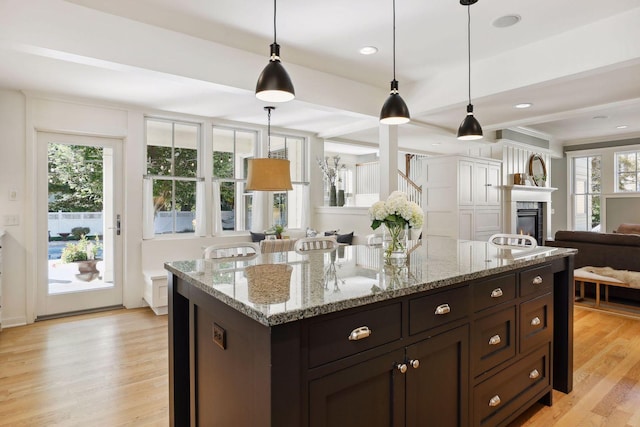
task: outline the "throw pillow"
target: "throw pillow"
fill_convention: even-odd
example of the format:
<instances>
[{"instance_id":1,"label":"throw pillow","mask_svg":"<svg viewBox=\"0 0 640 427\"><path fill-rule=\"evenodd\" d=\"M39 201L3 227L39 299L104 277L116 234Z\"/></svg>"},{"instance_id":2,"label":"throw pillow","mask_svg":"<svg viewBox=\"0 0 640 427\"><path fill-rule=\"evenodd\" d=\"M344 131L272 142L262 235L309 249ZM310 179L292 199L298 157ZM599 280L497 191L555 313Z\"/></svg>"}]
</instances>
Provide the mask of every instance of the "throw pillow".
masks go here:
<instances>
[{"instance_id":1,"label":"throw pillow","mask_svg":"<svg viewBox=\"0 0 640 427\"><path fill-rule=\"evenodd\" d=\"M255 233L250 231L252 242L259 242L265 239L265 233Z\"/></svg>"},{"instance_id":2,"label":"throw pillow","mask_svg":"<svg viewBox=\"0 0 640 427\"><path fill-rule=\"evenodd\" d=\"M338 243L344 244L351 245L352 243L354 232L352 231L351 233L338 235L336 239Z\"/></svg>"}]
</instances>

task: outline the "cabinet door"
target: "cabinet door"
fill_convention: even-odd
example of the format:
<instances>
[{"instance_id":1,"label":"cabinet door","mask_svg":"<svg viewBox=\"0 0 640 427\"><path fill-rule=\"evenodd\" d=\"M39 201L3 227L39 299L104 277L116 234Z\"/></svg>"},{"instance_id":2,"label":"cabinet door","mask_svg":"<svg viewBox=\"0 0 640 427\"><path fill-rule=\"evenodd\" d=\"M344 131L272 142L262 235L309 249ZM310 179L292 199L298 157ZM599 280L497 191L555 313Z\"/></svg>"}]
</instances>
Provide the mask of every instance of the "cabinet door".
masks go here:
<instances>
[{"instance_id":1,"label":"cabinet door","mask_svg":"<svg viewBox=\"0 0 640 427\"><path fill-rule=\"evenodd\" d=\"M473 174L474 166L473 162L460 160L458 166L458 202L460 206L473 206L474 202L474 172Z\"/></svg>"},{"instance_id":2,"label":"cabinet door","mask_svg":"<svg viewBox=\"0 0 640 427\"><path fill-rule=\"evenodd\" d=\"M309 427L361 426L372 427L399 427L405 425L404 410L404 404L405 374L396 368L397 364L404 363L404 350L398 350L375 358L310 382Z\"/></svg>"},{"instance_id":3,"label":"cabinet door","mask_svg":"<svg viewBox=\"0 0 640 427\"><path fill-rule=\"evenodd\" d=\"M499 206L501 202L501 166L499 165L489 164L487 170L487 204L494 206Z\"/></svg>"},{"instance_id":4,"label":"cabinet door","mask_svg":"<svg viewBox=\"0 0 640 427\"><path fill-rule=\"evenodd\" d=\"M462 427L468 425L469 378L469 331L468 324L425 340L411 346L407 347L407 359L409 368L406 377L407 386L406 391L406 422L408 427ZM412 359L419 361L419 366L415 369L411 364Z\"/></svg>"},{"instance_id":5,"label":"cabinet door","mask_svg":"<svg viewBox=\"0 0 640 427\"><path fill-rule=\"evenodd\" d=\"M475 204L477 206L488 205L488 190L489 186L488 177L488 171L489 165L482 163L475 163L474 166L474 177L473 184Z\"/></svg>"}]
</instances>

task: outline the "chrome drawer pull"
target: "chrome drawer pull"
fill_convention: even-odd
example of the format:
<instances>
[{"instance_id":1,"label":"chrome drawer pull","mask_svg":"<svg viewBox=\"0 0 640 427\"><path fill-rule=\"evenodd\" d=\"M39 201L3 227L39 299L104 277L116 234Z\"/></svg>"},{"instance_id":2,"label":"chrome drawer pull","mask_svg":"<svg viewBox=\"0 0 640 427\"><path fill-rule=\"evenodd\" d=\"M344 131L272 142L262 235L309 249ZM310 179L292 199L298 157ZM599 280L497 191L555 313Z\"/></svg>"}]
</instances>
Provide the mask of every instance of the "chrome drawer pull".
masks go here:
<instances>
[{"instance_id":1,"label":"chrome drawer pull","mask_svg":"<svg viewBox=\"0 0 640 427\"><path fill-rule=\"evenodd\" d=\"M499 335L493 335L489 340L489 345L496 345L500 343L501 341L501 339Z\"/></svg>"},{"instance_id":2,"label":"chrome drawer pull","mask_svg":"<svg viewBox=\"0 0 640 427\"><path fill-rule=\"evenodd\" d=\"M543 283L543 279L542 277L538 275L532 280L532 284L535 285L539 285Z\"/></svg>"},{"instance_id":3,"label":"chrome drawer pull","mask_svg":"<svg viewBox=\"0 0 640 427\"><path fill-rule=\"evenodd\" d=\"M436 308L435 313L437 315L442 315L450 313L451 310L449 305L447 304L444 304L440 305Z\"/></svg>"},{"instance_id":4,"label":"chrome drawer pull","mask_svg":"<svg viewBox=\"0 0 640 427\"><path fill-rule=\"evenodd\" d=\"M396 367L397 370L401 372L399 373L405 374L407 371L407 365L403 363L399 364L397 364Z\"/></svg>"},{"instance_id":5,"label":"chrome drawer pull","mask_svg":"<svg viewBox=\"0 0 640 427\"><path fill-rule=\"evenodd\" d=\"M530 372L529 377L531 379L537 379L540 375L539 371L536 369L534 369L534 370Z\"/></svg>"},{"instance_id":6,"label":"chrome drawer pull","mask_svg":"<svg viewBox=\"0 0 640 427\"><path fill-rule=\"evenodd\" d=\"M495 288L491 293L491 298L498 298L502 296L503 296L503 292L501 288Z\"/></svg>"},{"instance_id":7,"label":"chrome drawer pull","mask_svg":"<svg viewBox=\"0 0 640 427\"><path fill-rule=\"evenodd\" d=\"M353 330L350 334L348 338L351 341L355 341L360 340L366 338L370 336L372 332L367 326L363 326Z\"/></svg>"},{"instance_id":8,"label":"chrome drawer pull","mask_svg":"<svg viewBox=\"0 0 640 427\"><path fill-rule=\"evenodd\" d=\"M413 359L409 361L409 365L415 369L419 368L420 364L419 360L417 359Z\"/></svg>"},{"instance_id":9,"label":"chrome drawer pull","mask_svg":"<svg viewBox=\"0 0 640 427\"><path fill-rule=\"evenodd\" d=\"M536 316L536 317L533 318L530 323L531 323L532 326L537 326L541 324L541 322L540 318Z\"/></svg>"},{"instance_id":10,"label":"chrome drawer pull","mask_svg":"<svg viewBox=\"0 0 640 427\"><path fill-rule=\"evenodd\" d=\"M496 395L490 399L489 404L490 407L494 407L498 406L501 402L500 396Z\"/></svg>"}]
</instances>

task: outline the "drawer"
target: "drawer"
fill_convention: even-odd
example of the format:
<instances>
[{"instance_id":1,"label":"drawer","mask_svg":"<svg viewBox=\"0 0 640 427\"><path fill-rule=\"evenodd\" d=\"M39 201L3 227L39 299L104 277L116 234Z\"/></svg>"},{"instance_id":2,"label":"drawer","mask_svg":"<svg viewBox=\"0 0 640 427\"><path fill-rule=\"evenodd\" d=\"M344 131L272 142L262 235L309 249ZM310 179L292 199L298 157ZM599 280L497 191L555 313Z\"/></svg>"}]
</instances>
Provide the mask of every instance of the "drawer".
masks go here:
<instances>
[{"instance_id":1,"label":"drawer","mask_svg":"<svg viewBox=\"0 0 640 427\"><path fill-rule=\"evenodd\" d=\"M473 308L475 312L496 306L502 303L514 300L516 296L516 278L514 274L498 277L476 283L471 286L473 298Z\"/></svg>"},{"instance_id":2,"label":"drawer","mask_svg":"<svg viewBox=\"0 0 640 427\"><path fill-rule=\"evenodd\" d=\"M332 317L314 322L309 325L309 367L314 367L376 347L400 339L402 334L401 303L393 304L336 317ZM366 332L367 328L370 333Z\"/></svg>"},{"instance_id":3,"label":"drawer","mask_svg":"<svg viewBox=\"0 0 640 427\"><path fill-rule=\"evenodd\" d=\"M550 344L534 352L513 365L474 387L473 406L473 426L498 425L519 408L536 398L546 390L551 392L550 363Z\"/></svg>"},{"instance_id":4,"label":"drawer","mask_svg":"<svg viewBox=\"0 0 640 427\"><path fill-rule=\"evenodd\" d=\"M467 317L470 311L469 292L469 286L449 290L435 294L422 297L411 300L409 304L409 331L410 335L416 334L441 325Z\"/></svg>"},{"instance_id":5,"label":"drawer","mask_svg":"<svg viewBox=\"0 0 640 427\"><path fill-rule=\"evenodd\" d=\"M473 373L477 376L503 362L508 360L516 355L516 340L515 336L516 326L516 306L514 305L509 308L477 320L473 323L472 342Z\"/></svg>"},{"instance_id":6,"label":"drawer","mask_svg":"<svg viewBox=\"0 0 640 427\"><path fill-rule=\"evenodd\" d=\"M520 352L525 353L543 343L551 340L553 335L553 295L549 293L521 304L520 313L520 325L519 329L520 347Z\"/></svg>"},{"instance_id":7,"label":"drawer","mask_svg":"<svg viewBox=\"0 0 640 427\"><path fill-rule=\"evenodd\" d=\"M526 270L519 273L520 279L519 283L520 285L520 296L523 297L540 292L549 292L553 286L553 273L550 265L543 266Z\"/></svg>"}]
</instances>

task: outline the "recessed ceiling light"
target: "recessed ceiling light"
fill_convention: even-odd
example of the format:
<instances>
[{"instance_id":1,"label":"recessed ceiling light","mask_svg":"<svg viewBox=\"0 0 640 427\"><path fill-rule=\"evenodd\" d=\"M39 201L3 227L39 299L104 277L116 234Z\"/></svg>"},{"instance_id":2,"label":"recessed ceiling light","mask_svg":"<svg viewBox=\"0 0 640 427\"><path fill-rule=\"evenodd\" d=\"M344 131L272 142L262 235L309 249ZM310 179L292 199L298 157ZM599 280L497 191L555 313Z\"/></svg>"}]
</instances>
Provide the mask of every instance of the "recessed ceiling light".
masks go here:
<instances>
[{"instance_id":1,"label":"recessed ceiling light","mask_svg":"<svg viewBox=\"0 0 640 427\"><path fill-rule=\"evenodd\" d=\"M430 145L434 146L438 146L442 144L440 143L433 143Z\"/></svg>"},{"instance_id":2,"label":"recessed ceiling light","mask_svg":"<svg viewBox=\"0 0 640 427\"><path fill-rule=\"evenodd\" d=\"M374 54L378 52L378 49L374 46L364 46L366 47L362 47L359 51L360 54L365 55L370 55Z\"/></svg>"},{"instance_id":3,"label":"recessed ceiling light","mask_svg":"<svg viewBox=\"0 0 640 427\"><path fill-rule=\"evenodd\" d=\"M512 26L516 24L521 21L521 16L517 15L513 14L515 15L506 15L496 19L493 23L493 26L499 28L504 28Z\"/></svg>"},{"instance_id":4,"label":"recessed ceiling light","mask_svg":"<svg viewBox=\"0 0 640 427\"><path fill-rule=\"evenodd\" d=\"M606 119L609 117L605 115L596 115L598 116L594 116L593 119L597 120L602 119Z\"/></svg>"},{"instance_id":5,"label":"recessed ceiling light","mask_svg":"<svg viewBox=\"0 0 640 427\"><path fill-rule=\"evenodd\" d=\"M629 127L628 125L620 125L615 127L618 129L625 129Z\"/></svg>"},{"instance_id":6,"label":"recessed ceiling light","mask_svg":"<svg viewBox=\"0 0 640 427\"><path fill-rule=\"evenodd\" d=\"M514 106L514 108L520 109L524 109L529 108L534 104L530 103L519 103Z\"/></svg>"}]
</instances>

